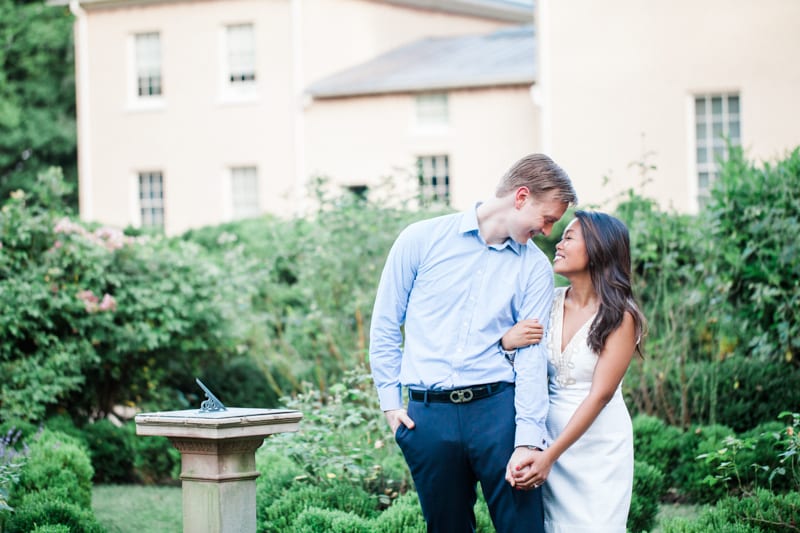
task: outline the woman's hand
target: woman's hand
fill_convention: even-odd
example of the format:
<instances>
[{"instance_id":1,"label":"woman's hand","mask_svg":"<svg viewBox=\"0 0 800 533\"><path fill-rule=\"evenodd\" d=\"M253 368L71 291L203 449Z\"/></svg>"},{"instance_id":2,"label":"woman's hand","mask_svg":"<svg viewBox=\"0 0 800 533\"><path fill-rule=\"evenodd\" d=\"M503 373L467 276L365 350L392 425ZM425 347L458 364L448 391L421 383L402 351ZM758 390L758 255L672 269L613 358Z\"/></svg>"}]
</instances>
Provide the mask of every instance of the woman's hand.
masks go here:
<instances>
[{"instance_id":1,"label":"woman's hand","mask_svg":"<svg viewBox=\"0 0 800 533\"><path fill-rule=\"evenodd\" d=\"M542 339L544 330L542 325L535 318L523 320L517 323L503 335L501 342L503 349L510 351L520 348L539 343Z\"/></svg>"},{"instance_id":2,"label":"woman's hand","mask_svg":"<svg viewBox=\"0 0 800 533\"><path fill-rule=\"evenodd\" d=\"M506 475L506 479L512 487L523 490L530 490L540 487L546 480L550 472L553 462L551 458L551 454L547 451L530 450L525 447L517 447L507 465Z\"/></svg>"}]
</instances>

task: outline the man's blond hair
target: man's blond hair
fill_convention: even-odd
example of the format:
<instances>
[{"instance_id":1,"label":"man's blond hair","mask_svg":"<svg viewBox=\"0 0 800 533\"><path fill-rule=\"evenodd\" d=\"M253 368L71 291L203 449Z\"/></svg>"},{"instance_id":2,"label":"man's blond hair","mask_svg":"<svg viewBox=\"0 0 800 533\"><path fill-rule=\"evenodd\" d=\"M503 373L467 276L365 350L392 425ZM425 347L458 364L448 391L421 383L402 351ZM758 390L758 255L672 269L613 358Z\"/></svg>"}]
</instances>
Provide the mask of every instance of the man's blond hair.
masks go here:
<instances>
[{"instance_id":1,"label":"man's blond hair","mask_svg":"<svg viewBox=\"0 0 800 533\"><path fill-rule=\"evenodd\" d=\"M498 185L495 193L498 198L514 192L521 186L527 187L533 196L538 197L547 192L556 190L558 199L570 205L577 204L577 194L567 173L549 157L543 154L530 154L517 161L505 174Z\"/></svg>"}]
</instances>

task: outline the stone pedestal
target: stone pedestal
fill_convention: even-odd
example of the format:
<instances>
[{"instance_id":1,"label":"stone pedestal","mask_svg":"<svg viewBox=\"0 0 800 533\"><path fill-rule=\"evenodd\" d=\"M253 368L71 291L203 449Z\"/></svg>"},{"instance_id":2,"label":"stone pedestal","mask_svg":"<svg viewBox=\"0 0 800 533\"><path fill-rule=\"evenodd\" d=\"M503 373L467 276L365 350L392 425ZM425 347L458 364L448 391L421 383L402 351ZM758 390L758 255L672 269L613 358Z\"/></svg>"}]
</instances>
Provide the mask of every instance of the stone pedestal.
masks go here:
<instances>
[{"instance_id":1,"label":"stone pedestal","mask_svg":"<svg viewBox=\"0 0 800 533\"><path fill-rule=\"evenodd\" d=\"M137 435L168 437L181 454L181 471L183 506L183 533L256 533L256 493L255 480L258 476L255 465L255 452L261 445L266 436L277 433L297 431L302 414L293 410L229 408L223 411L206 412L195 410L188 410L139 414L135 418Z\"/></svg>"}]
</instances>

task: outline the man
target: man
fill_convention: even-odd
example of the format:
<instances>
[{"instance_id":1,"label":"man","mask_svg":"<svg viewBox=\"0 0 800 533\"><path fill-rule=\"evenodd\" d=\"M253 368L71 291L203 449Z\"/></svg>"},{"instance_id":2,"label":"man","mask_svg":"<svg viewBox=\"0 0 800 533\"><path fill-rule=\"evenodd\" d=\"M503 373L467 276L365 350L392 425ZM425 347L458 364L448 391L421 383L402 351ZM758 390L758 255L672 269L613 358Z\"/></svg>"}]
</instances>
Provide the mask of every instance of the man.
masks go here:
<instances>
[{"instance_id":1,"label":"man","mask_svg":"<svg viewBox=\"0 0 800 533\"><path fill-rule=\"evenodd\" d=\"M439 217L411 224L399 235L390 252L378 287L371 325L370 362L381 406L411 471L429 532L462 532L475 530L476 484L479 480L497 532L542 531L543 519L540 490L521 491L505 482L505 471L547 446L545 424L548 404L545 351L536 345L520 349L515 355L503 351L498 339L520 319L538 316L546 328L553 296L553 274L547 258L529 239L540 233L548 235L569 205L578 202L568 175L546 155L532 154L515 163L498 184L495 197L466 212ZM402 387L409 387L408 411L403 408Z\"/></svg>"}]
</instances>

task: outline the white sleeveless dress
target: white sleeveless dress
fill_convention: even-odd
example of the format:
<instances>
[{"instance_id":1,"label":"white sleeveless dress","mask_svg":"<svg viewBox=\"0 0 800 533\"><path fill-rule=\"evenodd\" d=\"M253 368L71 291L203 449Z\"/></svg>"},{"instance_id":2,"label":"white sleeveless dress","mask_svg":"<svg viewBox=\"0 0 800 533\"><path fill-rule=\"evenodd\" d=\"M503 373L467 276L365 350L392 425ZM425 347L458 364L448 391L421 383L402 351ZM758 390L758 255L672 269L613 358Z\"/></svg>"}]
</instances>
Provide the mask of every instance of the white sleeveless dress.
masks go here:
<instances>
[{"instance_id":1,"label":"white sleeveless dress","mask_svg":"<svg viewBox=\"0 0 800 533\"><path fill-rule=\"evenodd\" d=\"M625 533L633 482L633 436L631 419L619 387L612 399L585 433L556 461L543 487L545 519L545 531L549 533L614 532ZM587 339L593 316L579 329L561 354L565 288L559 288L556 292L551 316L548 346L549 410L547 420L547 429L551 442L560 434L576 409L589 392L594 370L598 357L588 346Z\"/></svg>"}]
</instances>

